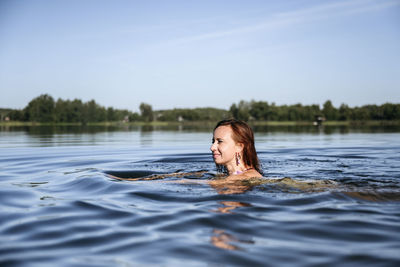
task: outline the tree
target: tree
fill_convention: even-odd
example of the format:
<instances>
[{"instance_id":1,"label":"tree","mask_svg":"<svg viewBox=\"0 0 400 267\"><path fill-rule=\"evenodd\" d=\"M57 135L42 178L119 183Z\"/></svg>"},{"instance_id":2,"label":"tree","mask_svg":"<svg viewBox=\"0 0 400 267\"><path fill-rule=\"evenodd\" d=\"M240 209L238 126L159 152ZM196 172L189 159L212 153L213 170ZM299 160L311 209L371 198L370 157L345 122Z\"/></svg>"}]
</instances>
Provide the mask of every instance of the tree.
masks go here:
<instances>
[{"instance_id":1,"label":"tree","mask_svg":"<svg viewBox=\"0 0 400 267\"><path fill-rule=\"evenodd\" d=\"M54 120L54 114L55 104L54 100L50 95L44 94L37 97L30 101L26 107L24 108L24 112L26 117L29 121L38 122L53 122Z\"/></svg>"},{"instance_id":2,"label":"tree","mask_svg":"<svg viewBox=\"0 0 400 267\"><path fill-rule=\"evenodd\" d=\"M96 100L92 100L90 101L85 103L84 106L86 117L86 121L89 122L97 122L97 112L98 106L95 101Z\"/></svg>"},{"instance_id":3,"label":"tree","mask_svg":"<svg viewBox=\"0 0 400 267\"><path fill-rule=\"evenodd\" d=\"M47 94L43 94L30 101L26 107L22 110L0 109L0 120L7 118L13 120L43 122L71 122L80 123L112 121L144 121L149 122L155 119L162 121L177 121L180 117L186 121L216 121L230 117L246 121L251 120L286 121L309 121L313 120L317 117L324 116L329 120L400 120L400 104L386 103L380 106L372 104L352 108L345 104L343 104L337 109L333 106L331 101L327 100L323 105L322 111L319 105L312 105L304 106L301 104L277 106L273 103L269 104L265 101L241 101L236 104L232 104L229 110L210 108L180 109L163 110L153 111L151 105L144 103L140 104L140 114L124 110L115 109L111 107L107 108L97 104L94 100L84 103L80 99L68 100L59 99L55 103L53 98Z\"/></svg>"},{"instance_id":4,"label":"tree","mask_svg":"<svg viewBox=\"0 0 400 267\"><path fill-rule=\"evenodd\" d=\"M9 119L13 121L23 121L24 119L24 115L22 110L13 110L8 113L8 115Z\"/></svg>"},{"instance_id":5,"label":"tree","mask_svg":"<svg viewBox=\"0 0 400 267\"><path fill-rule=\"evenodd\" d=\"M269 116L270 114L268 102L260 101L257 102L253 101L252 100L249 112L252 117L256 120L269 120Z\"/></svg>"},{"instance_id":6,"label":"tree","mask_svg":"<svg viewBox=\"0 0 400 267\"><path fill-rule=\"evenodd\" d=\"M107 121L117 121L117 114L116 109L115 111L112 107L108 107L107 110Z\"/></svg>"},{"instance_id":7,"label":"tree","mask_svg":"<svg viewBox=\"0 0 400 267\"><path fill-rule=\"evenodd\" d=\"M323 105L323 109L322 111L324 115L327 120L336 120L337 118L337 111L335 107L333 106L331 101L329 100L327 100Z\"/></svg>"},{"instance_id":8,"label":"tree","mask_svg":"<svg viewBox=\"0 0 400 267\"><path fill-rule=\"evenodd\" d=\"M232 116L232 117L237 119L238 117L238 111L239 111L237 106L236 104L232 104L229 110L229 111Z\"/></svg>"},{"instance_id":9,"label":"tree","mask_svg":"<svg viewBox=\"0 0 400 267\"><path fill-rule=\"evenodd\" d=\"M141 103L139 109L140 109L140 113L143 121L148 122L153 121L153 113L152 106L148 104L144 103Z\"/></svg>"},{"instance_id":10,"label":"tree","mask_svg":"<svg viewBox=\"0 0 400 267\"><path fill-rule=\"evenodd\" d=\"M58 122L68 122L68 111L67 107L68 103L65 101L59 98L55 104L55 121Z\"/></svg>"},{"instance_id":11,"label":"tree","mask_svg":"<svg viewBox=\"0 0 400 267\"><path fill-rule=\"evenodd\" d=\"M68 116L68 121L71 122L83 122L84 114L83 105L82 101L78 99L74 99L73 101L69 101Z\"/></svg>"},{"instance_id":12,"label":"tree","mask_svg":"<svg viewBox=\"0 0 400 267\"><path fill-rule=\"evenodd\" d=\"M351 119L351 110L347 104L342 103L340 107L339 108L339 112L338 120L343 121L345 121Z\"/></svg>"},{"instance_id":13,"label":"tree","mask_svg":"<svg viewBox=\"0 0 400 267\"><path fill-rule=\"evenodd\" d=\"M314 121L317 117L321 117L321 115L320 106L315 104L314 104L310 106L304 106L305 110L305 112L303 120L308 121Z\"/></svg>"},{"instance_id":14,"label":"tree","mask_svg":"<svg viewBox=\"0 0 400 267\"><path fill-rule=\"evenodd\" d=\"M250 112L251 105L249 102L245 101L241 100L238 105L235 104L231 105L230 110L231 115L236 119L247 121L249 120L251 115Z\"/></svg>"},{"instance_id":15,"label":"tree","mask_svg":"<svg viewBox=\"0 0 400 267\"><path fill-rule=\"evenodd\" d=\"M396 104L386 103L381 106L384 119L387 120L400 120L400 104Z\"/></svg>"}]
</instances>

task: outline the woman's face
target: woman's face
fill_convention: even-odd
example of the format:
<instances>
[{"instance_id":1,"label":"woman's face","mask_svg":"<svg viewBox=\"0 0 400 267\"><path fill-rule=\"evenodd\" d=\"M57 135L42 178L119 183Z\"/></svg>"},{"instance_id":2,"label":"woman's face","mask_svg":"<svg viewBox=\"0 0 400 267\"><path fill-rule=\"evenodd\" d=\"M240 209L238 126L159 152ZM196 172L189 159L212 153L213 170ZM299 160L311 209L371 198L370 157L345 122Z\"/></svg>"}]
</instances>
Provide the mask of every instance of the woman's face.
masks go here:
<instances>
[{"instance_id":1,"label":"woman's face","mask_svg":"<svg viewBox=\"0 0 400 267\"><path fill-rule=\"evenodd\" d=\"M215 163L221 165L226 165L230 163L235 163L235 153L241 151L240 146L236 144L232 137L232 130L230 126L220 126L216 128L213 134L212 146L210 148L213 154L213 158Z\"/></svg>"}]
</instances>

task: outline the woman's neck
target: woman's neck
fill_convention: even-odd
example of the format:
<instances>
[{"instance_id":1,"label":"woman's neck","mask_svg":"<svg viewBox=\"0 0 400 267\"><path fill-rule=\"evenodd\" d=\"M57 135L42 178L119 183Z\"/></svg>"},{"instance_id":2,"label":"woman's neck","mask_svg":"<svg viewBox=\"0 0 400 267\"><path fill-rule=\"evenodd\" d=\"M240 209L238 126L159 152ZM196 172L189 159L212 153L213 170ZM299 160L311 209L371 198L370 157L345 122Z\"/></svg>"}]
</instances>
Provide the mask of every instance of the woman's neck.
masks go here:
<instances>
[{"instance_id":1,"label":"woman's neck","mask_svg":"<svg viewBox=\"0 0 400 267\"><path fill-rule=\"evenodd\" d=\"M230 164L232 165L227 165L225 166L228 171L229 175L238 175L243 173L253 168L250 167L247 167L242 164L238 165L238 166L235 164Z\"/></svg>"},{"instance_id":2,"label":"woman's neck","mask_svg":"<svg viewBox=\"0 0 400 267\"><path fill-rule=\"evenodd\" d=\"M249 170L254 169L250 167L251 168L247 168L242 171L237 171L233 174L237 175L242 174Z\"/></svg>"}]
</instances>

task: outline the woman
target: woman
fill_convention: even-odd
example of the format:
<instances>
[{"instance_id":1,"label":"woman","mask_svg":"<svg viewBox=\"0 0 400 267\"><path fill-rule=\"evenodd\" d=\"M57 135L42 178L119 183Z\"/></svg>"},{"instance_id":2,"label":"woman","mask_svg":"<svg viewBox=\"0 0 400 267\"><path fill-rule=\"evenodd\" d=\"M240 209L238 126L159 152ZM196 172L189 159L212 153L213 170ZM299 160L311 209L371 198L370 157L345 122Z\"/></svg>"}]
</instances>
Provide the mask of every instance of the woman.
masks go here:
<instances>
[{"instance_id":1,"label":"woman","mask_svg":"<svg viewBox=\"0 0 400 267\"><path fill-rule=\"evenodd\" d=\"M216 189L219 193L226 194L242 193L252 188L241 183L244 180L255 177L257 178L262 177L259 162L254 145L254 135L252 130L247 123L237 120L232 119L220 121L215 127L213 133L213 139L211 149L218 170L229 175L224 179L218 179L207 182ZM189 173L153 174L145 177L129 178L122 178L117 176L112 173L108 173L109 177L121 180L129 180L133 181L142 180L157 180L169 177L180 177L193 176L200 177L204 174L204 170L199 172ZM189 180L181 180L178 182L192 182L195 180L191 179Z\"/></svg>"},{"instance_id":2,"label":"woman","mask_svg":"<svg viewBox=\"0 0 400 267\"><path fill-rule=\"evenodd\" d=\"M227 179L243 179L255 177L262 177L259 161L256 152L254 144L254 135L252 130L247 123L239 120L230 119L228 120L223 120L218 123L214 129L211 149L214 161L217 165L217 169L224 172L228 175Z\"/></svg>"}]
</instances>

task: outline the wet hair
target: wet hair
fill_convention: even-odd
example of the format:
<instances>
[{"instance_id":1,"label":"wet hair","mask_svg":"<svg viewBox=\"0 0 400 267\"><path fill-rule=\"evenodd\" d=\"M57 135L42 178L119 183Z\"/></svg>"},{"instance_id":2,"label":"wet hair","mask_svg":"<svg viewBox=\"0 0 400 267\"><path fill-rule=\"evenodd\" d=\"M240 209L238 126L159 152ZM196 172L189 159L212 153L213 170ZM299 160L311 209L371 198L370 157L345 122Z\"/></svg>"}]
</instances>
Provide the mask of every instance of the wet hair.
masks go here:
<instances>
[{"instance_id":1,"label":"wet hair","mask_svg":"<svg viewBox=\"0 0 400 267\"><path fill-rule=\"evenodd\" d=\"M261 174L263 173L259 162L254 143L254 135L253 131L249 125L245 122L240 120L232 119L223 120L218 122L214 129L214 131L221 126L230 126L232 130L232 136L233 140L237 143L243 143L243 152L242 159L245 165L251 168L253 168ZM219 165L217 163L217 170L222 172L227 173L225 166Z\"/></svg>"}]
</instances>

